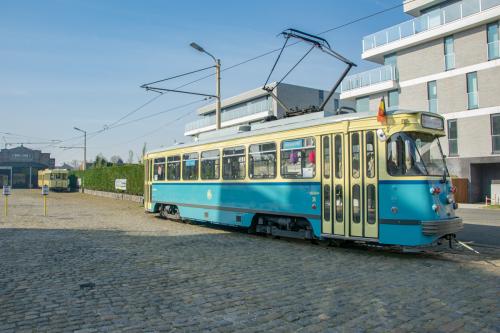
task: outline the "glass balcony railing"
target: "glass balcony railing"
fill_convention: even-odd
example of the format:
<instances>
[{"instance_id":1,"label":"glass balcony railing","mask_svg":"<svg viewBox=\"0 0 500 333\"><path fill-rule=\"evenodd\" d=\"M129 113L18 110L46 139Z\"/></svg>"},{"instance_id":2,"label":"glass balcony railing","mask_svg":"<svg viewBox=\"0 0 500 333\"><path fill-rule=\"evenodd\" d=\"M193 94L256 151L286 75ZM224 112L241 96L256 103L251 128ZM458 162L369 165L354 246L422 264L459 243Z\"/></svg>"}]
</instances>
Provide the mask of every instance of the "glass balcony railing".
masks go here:
<instances>
[{"instance_id":1,"label":"glass balcony railing","mask_svg":"<svg viewBox=\"0 0 500 333\"><path fill-rule=\"evenodd\" d=\"M263 112L267 112L269 114L272 110L272 105L270 97L266 97L257 100L248 102L234 107L230 107L227 109L223 109L221 113L221 122L223 122L245 117L251 115ZM215 114L210 114L212 115L207 115L186 124L185 129L186 132L201 128L210 126L215 124Z\"/></svg>"},{"instance_id":2,"label":"glass balcony railing","mask_svg":"<svg viewBox=\"0 0 500 333\"><path fill-rule=\"evenodd\" d=\"M348 76L344 79L341 85L341 92L343 92L368 86L387 81L393 81L397 80L397 72L396 67L391 65L387 65L375 69L359 73L354 75Z\"/></svg>"},{"instance_id":3,"label":"glass balcony railing","mask_svg":"<svg viewBox=\"0 0 500 333\"><path fill-rule=\"evenodd\" d=\"M488 43L487 47L488 49L488 60L492 60L500 58L500 41L494 41L496 42L492 42Z\"/></svg>"},{"instance_id":4,"label":"glass balcony railing","mask_svg":"<svg viewBox=\"0 0 500 333\"><path fill-rule=\"evenodd\" d=\"M464 18L471 15L488 10L492 8L500 5L500 0L462 0L442 7L411 20L383 30L363 38L363 52L381 46L412 36L422 32L427 31Z\"/></svg>"}]
</instances>

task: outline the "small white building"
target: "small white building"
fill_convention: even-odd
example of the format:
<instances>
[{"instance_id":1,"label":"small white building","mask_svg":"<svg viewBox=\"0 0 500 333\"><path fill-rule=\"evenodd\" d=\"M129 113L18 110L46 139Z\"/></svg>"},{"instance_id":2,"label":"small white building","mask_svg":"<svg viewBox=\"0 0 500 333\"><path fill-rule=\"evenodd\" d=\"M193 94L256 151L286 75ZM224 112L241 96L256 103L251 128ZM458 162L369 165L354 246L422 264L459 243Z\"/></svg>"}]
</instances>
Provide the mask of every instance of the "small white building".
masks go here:
<instances>
[{"instance_id":1,"label":"small white building","mask_svg":"<svg viewBox=\"0 0 500 333\"><path fill-rule=\"evenodd\" d=\"M220 101L221 103L221 130L226 131L232 131L240 125L261 122L267 118L274 116L277 119L284 118L286 114L285 109L270 96L269 92L260 87ZM306 109L320 106L328 95L328 91L289 84L281 83L275 88L274 92L279 99L291 110L300 109ZM199 119L186 124L185 131L185 136L190 136L196 139L207 134L215 129L215 112L216 104L212 103L198 109ZM339 108L339 102L340 94L336 92L325 107L325 112L331 112ZM348 103L344 106L353 106L354 103ZM271 83L270 87L276 86L276 83Z\"/></svg>"}]
</instances>

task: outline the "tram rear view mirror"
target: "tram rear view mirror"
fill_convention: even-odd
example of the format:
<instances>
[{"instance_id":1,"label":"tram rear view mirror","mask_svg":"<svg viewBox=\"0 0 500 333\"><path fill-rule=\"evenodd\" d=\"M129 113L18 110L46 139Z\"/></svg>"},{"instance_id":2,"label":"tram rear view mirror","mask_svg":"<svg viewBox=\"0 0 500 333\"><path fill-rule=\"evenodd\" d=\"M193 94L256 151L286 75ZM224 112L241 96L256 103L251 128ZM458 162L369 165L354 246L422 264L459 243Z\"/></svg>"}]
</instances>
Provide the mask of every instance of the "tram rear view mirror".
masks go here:
<instances>
[{"instance_id":1,"label":"tram rear view mirror","mask_svg":"<svg viewBox=\"0 0 500 333\"><path fill-rule=\"evenodd\" d=\"M378 129L376 132L377 136L380 141L384 142L388 139L387 138L383 130L382 129Z\"/></svg>"}]
</instances>

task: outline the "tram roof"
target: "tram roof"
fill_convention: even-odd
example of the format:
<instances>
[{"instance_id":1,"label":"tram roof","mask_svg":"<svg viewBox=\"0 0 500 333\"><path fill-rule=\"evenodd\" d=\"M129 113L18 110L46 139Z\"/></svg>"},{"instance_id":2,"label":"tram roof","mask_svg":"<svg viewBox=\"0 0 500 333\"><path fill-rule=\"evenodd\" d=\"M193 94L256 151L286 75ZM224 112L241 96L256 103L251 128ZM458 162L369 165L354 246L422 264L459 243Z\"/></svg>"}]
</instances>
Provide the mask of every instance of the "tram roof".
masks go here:
<instances>
[{"instance_id":1,"label":"tram roof","mask_svg":"<svg viewBox=\"0 0 500 333\"><path fill-rule=\"evenodd\" d=\"M240 132L231 132L228 130L237 131L237 127L228 128L217 131L212 131L206 138L196 141L185 143L180 143L167 147L153 150L146 152L149 154L189 147L241 138L250 137L265 134L308 127L312 126L339 122L349 120L355 120L373 117L377 116L373 114L357 113L352 113L339 115L325 116L323 111L306 115L280 119L261 123L256 123L251 125L251 130ZM396 111L388 111L387 115L425 113L428 111L404 110L398 110Z\"/></svg>"}]
</instances>

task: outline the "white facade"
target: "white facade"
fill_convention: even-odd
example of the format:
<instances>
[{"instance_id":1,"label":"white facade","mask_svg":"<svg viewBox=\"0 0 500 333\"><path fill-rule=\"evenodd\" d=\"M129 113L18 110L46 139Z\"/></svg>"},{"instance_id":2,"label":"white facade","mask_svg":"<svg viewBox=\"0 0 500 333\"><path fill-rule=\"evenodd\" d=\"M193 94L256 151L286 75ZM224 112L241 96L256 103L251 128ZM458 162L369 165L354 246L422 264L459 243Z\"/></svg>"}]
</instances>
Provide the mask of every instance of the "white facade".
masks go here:
<instances>
[{"instance_id":1,"label":"white facade","mask_svg":"<svg viewBox=\"0 0 500 333\"><path fill-rule=\"evenodd\" d=\"M390 109L422 110L441 113L447 121L447 138L442 141L443 149L448 156L448 167L452 175L469 179L469 201L483 201L485 196L490 194L492 180L500 179L500 86L497 81L500 76L500 51L499 44L500 0L463 0L457 1L435 0L415 0L404 2L404 10L414 18L370 35L363 38L362 59L383 65L373 70L348 76L341 85L341 100L354 102L359 112L376 112L380 99L384 97Z\"/></svg>"}]
</instances>

